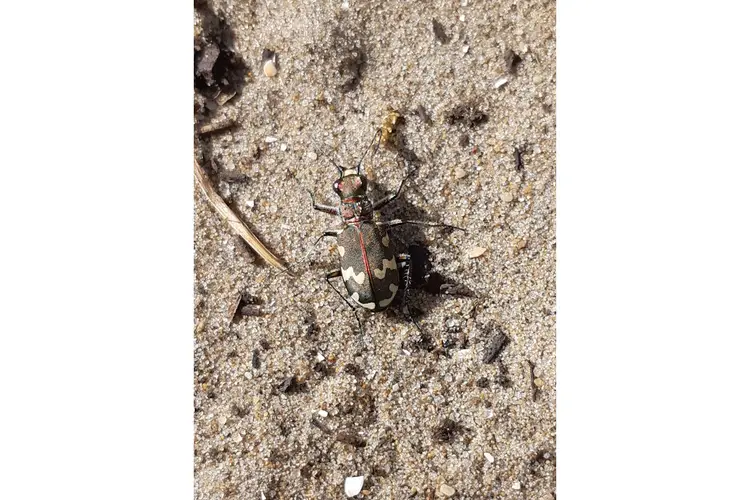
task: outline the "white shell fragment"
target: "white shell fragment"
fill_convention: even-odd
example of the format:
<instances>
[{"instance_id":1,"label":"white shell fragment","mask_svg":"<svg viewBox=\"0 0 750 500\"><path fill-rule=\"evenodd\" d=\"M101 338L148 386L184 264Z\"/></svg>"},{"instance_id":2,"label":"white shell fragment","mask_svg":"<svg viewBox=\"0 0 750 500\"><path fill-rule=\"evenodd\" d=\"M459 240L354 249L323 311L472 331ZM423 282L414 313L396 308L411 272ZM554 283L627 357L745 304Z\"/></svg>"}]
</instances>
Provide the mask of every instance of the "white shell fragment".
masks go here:
<instances>
[{"instance_id":1,"label":"white shell fragment","mask_svg":"<svg viewBox=\"0 0 750 500\"><path fill-rule=\"evenodd\" d=\"M494 463L494 456L489 453L485 452L484 455L485 459L490 463Z\"/></svg>"},{"instance_id":2,"label":"white shell fragment","mask_svg":"<svg viewBox=\"0 0 750 500\"><path fill-rule=\"evenodd\" d=\"M471 258L477 258L485 253L487 249L483 247L474 247L469 251L468 256Z\"/></svg>"},{"instance_id":3,"label":"white shell fragment","mask_svg":"<svg viewBox=\"0 0 750 500\"><path fill-rule=\"evenodd\" d=\"M330 414L326 411L324 410L320 410L317 412L320 417L324 418L328 416Z\"/></svg>"},{"instance_id":4,"label":"white shell fragment","mask_svg":"<svg viewBox=\"0 0 750 500\"><path fill-rule=\"evenodd\" d=\"M277 73L277 69L275 64L273 60L269 58L263 65L263 71L266 76L270 78L275 76Z\"/></svg>"},{"instance_id":5,"label":"white shell fragment","mask_svg":"<svg viewBox=\"0 0 750 500\"><path fill-rule=\"evenodd\" d=\"M344 485L345 493L347 497L353 497L360 493L364 484L364 476L358 476L356 477L346 477Z\"/></svg>"},{"instance_id":6,"label":"white shell fragment","mask_svg":"<svg viewBox=\"0 0 750 500\"><path fill-rule=\"evenodd\" d=\"M497 89L501 88L503 86L508 82L508 78L506 77L501 77L494 82L494 88Z\"/></svg>"},{"instance_id":7,"label":"white shell fragment","mask_svg":"<svg viewBox=\"0 0 750 500\"><path fill-rule=\"evenodd\" d=\"M278 139L278 138L272 136L268 136L264 139L266 143L273 143L279 140Z\"/></svg>"},{"instance_id":8,"label":"white shell fragment","mask_svg":"<svg viewBox=\"0 0 750 500\"><path fill-rule=\"evenodd\" d=\"M450 497L454 495L456 490L452 487L446 484L442 484L439 490L442 495L446 497Z\"/></svg>"}]
</instances>

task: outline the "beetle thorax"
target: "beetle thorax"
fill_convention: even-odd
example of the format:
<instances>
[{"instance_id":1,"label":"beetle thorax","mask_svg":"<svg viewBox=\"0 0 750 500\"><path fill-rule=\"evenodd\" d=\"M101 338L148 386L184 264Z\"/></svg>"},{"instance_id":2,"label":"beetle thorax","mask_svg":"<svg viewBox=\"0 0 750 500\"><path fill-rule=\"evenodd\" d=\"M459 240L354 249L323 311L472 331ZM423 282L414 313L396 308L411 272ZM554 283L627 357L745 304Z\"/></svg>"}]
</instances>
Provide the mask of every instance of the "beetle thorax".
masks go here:
<instances>
[{"instance_id":1,"label":"beetle thorax","mask_svg":"<svg viewBox=\"0 0 750 500\"><path fill-rule=\"evenodd\" d=\"M365 196L359 197L342 200L339 210L344 221L348 223L368 220L372 219L373 210L371 201Z\"/></svg>"}]
</instances>

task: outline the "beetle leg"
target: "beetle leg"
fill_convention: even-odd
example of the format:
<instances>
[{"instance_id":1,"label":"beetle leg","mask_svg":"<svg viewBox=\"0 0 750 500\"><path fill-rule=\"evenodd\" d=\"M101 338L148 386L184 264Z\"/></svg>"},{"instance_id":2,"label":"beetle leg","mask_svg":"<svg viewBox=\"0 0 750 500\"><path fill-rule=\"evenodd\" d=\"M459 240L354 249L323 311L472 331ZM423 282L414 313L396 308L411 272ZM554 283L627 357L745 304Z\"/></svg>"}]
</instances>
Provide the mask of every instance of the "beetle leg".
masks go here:
<instances>
[{"instance_id":1,"label":"beetle leg","mask_svg":"<svg viewBox=\"0 0 750 500\"><path fill-rule=\"evenodd\" d=\"M398 266L404 269L404 280L403 305L402 312L415 326L420 333L423 334L423 332L416 320L412 315L408 305L408 295L411 285L411 268L410 264L411 258L409 254L399 254L395 256Z\"/></svg>"},{"instance_id":2,"label":"beetle leg","mask_svg":"<svg viewBox=\"0 0 750 500\"><path fill-rule=\"evenodd\" d=\"M377 222L378 225L383 226L388 228L408 224L421 225L431 227L444 227L462 231L467 232L464 228L442 223L437 223L422 221L408 220L394 219L390 221Z\"/></svg>"},{"instance_id":3,"label":"beetle leg","mask_svg":"<svg viewBox=\"0 0 750 500\"><path fill-rule=\"evenodd\" d=\"M413 170L408 173L402 180L397 191L389 194L377 201L373 205L373 211L377 211L379 210L399 197L402 190L407 180L412 176Z\"/></svg>"},{"instance_id":4,"label":"beetle leg","mask_svg":"<svg viewBox=\"0 0 750 500\"><path fill-rule=\"evenodd\" d=\"M339 215L339 211L338 207L331 206L317 203L314 198L312 191L306 190L310 196L314 210L321 211L333 215Z\"/></svg>"},{"instance_id":5,"label":"beetle leg","mask_svg":"<svg viewBox=\"0 0 750 500\"><path fill-rule=\"evenodd\" d=\"M363 334L363 330L361 322L357 314L356 308L352 305L340 291L335 287L331 281L334 278L341 277L342 273L340 269L336 269L327 273L325 279L328 284L341 298L351 309L357 321L360 332L360 334Z\"/></svg>"},{"instance_id":6,"label":"beetle leg","mask_svg":"<svg viewBox=\"0 0 750 500\"><path fill-rule=\"evenodd\" d=\"M336 229L334 230L327 230L322 233L314 242L306 253L303 259L306 260L309 255L313 250L320 242L324 237L337 237L344 229Z\"/></svg>"}]
</instances>

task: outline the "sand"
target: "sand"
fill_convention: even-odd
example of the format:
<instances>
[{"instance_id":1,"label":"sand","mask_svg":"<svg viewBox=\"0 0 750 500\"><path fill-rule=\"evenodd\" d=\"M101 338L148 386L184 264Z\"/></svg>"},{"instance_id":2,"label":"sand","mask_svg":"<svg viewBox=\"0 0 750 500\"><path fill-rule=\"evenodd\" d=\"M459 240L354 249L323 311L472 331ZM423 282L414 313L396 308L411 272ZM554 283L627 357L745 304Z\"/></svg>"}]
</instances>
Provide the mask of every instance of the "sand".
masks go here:
<instances>
[{"instance_id":1,"label":"sand","mask_svg":"<svg viewBox=\"0 0 750 500\"><path fill-rule=\"evenodd\" d=\"M233 31L235 52L249 67L242 91L208 116L196 115L201 124L235 117L236 127L201 137L196 152L219 192L273 252L290 264L294 278L272 269L243 245L195 188L195 497L256 499L343 498L345 477L365 476L360 498L386 499L427 498L486 498L553 499L555 487L555 77L555 4L551 2L263 2L213 1L204 6L222 14ZM365 332L360 333L350 310L326 284L324 274L339 264L334 240L312 244L325 229L342 227L338 218L311 210L308 188L320 203L335 204L331 186L338 174L328 158L343 166L354 166L391 109L401 113L396 148L382 148L364 167L380 191L396 189L408 168L415 170L399 201L382 213L383 221L397 217L445 222L467 229L466 233L429 228L395 228L390 232L395 245L422 243L431 251L433 271L472 290L474 296L435 295L417 289L410 298L424 336L396 309L374 314L360 312ZM265 48L276 52L278 73L271 79L262 72L261 55ZM483 362L489 347L501 330L509 338L496 361ZM255 315L231 317L240 294L256 302ZM205 97L196 96L196 110L205 104ZM476 247L487 248L480 256L470 257ZM199 12L195 35L201 35Z\"/></svg>"}]
</instances>

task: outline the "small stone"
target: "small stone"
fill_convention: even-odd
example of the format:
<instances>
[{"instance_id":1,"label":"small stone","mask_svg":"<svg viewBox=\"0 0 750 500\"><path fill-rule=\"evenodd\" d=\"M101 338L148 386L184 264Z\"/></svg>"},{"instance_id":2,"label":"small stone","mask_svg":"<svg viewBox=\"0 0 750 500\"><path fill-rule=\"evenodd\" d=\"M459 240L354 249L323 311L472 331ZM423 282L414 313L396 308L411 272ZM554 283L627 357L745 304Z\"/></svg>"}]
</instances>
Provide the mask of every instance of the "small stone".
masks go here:
<instances>
[{"instance_id":1,"label":"small stone","mask_svg":"<svg viewBox=\"0 0 750 500\"><path fill-rule=\"evenodd\" d=\"M254 200L251 199L246 202L246 206L250 209L252 210L254 208L255 204Z\"/></svg>"},{"instance_id":2,"label":"small stone","mask_svg":"<svg viewBox=\"0 0 750 500\"><path fill-rule=\"evenodd\" d=\"M494 456L489 453L485 452L484 455L485 459L490 463L494 463Z\"/></svg>"},{"instance_id":3,"label":"small stone","mask_svg":"<svg viewBox=\"0 0 750 500\"><path fill-rule=\"evenodd\" d=\"M253 375L252 372L249 371L244 373L245 378L249 379L248 380L252 379Z\"/></svg>"},{"instance_id":4,"label":"small stone","mask_svg":"<svg viewBox=\"0 0 750 500\"><path fill-rule=\"evenodd\" d=\"M442 495L448 497L450 497L454 495L456 491L455 488L452 487L446 484L442 484L439 490Z\"/></svg>"},{"instance_id":5,"label":"small stone","mask_svg":"<svg viewBox=\"0 0 750 500\"><path fill-rule=\"evenodd\" d=\"M550 493L548 493L541 497L540 496L540 500L554 500L554 498L552 494Z\"/></svg>"},{"instance_id":6,"label":"small stone","mask_svg":"<svg viewBox=\"0 0 750 500\"><path fill-rule=\"evenodd\" d=\"M464 45L462 49L462 52L465 56L468 53L469 49L470 49L468 45Z\"/></svg>"},{"instance_id":7,"label":"small stone","mask_svg":"<svg viewBox=\"0 0 750 500\"><path fill-rule=\"evenodd\" d=\"M345 493L347 497L353 497L360 493L362 489L364 482L364 476L359 476L355 477L346 477L344 485Z\"/></svg>"},{"instance_id":8,"label":"small stone","mask_svg":"<svg viewBox=\"0 0 750 500\"><path fill-rule=\"evenodd\" d=\"M466 177L467 175L466 171L459 167L455 169L454 174L455 179L461 179Z\"/></svg>"},{"instance_id":9,"label":"small stone","mask_svg":"<svg viewBox=\"0 0 750 500\"><path fill-rule=\"evenodd\" d=\"M282 152L287 150L287 144L281 144L280 147L280 149Z\"/></svg>"},{"instance_id":10,"label":"small stone","mask_svg":"<svg viewBox=\"0 0 750 500\"><path fill-rule=\"evenodd\" d=\"M315 161L316 161L318 157L315 151L309 151L307 155L310 160Z\"/></svg>"},{"instance_id":11,"label":"small stone","mask_svg":"<svg viewBox=\"0 0 750 500\"><path fill-rule=\"evenodd\" d=\"M471 258L477 258L485 253L487 249L483 247L474 247L469 251L468 256Z\"/></svg>"},{"instance_id":12,"label":"small stone","mask_svg":"<svg viewBox=\"0 0 750 500\"><path fill-rule=\"evenodd\" d=\"M242 435L239 433L235 433L232 438L232 440L236 443L240 443L243 439Z\"/></svg>"},{"instance_id":13,"label":"small stone","mask_svg":"<svg viewBox=\"0 0 750 500\"><path fill-rule=\"evenodd\" d=\"M325 357L321 354L323 353L318 352L316 355L316 360L319 362L321 362L325 360Z\"/></svg>"},{"instance_id":14,"label":"small stone","mask_svg":"<svg viewBox=\"0 0 750 500\"><path fill-rule=\"evenodd\" d=\"M273 143L279 140L278 139L278 138L272 136L268 136L264 139L266 143Z\"/></svg>"},{"instance_id":15,"label":"small stone","mask_svg":"<svg viewBox=\"0 0 750 500\"><path fill-rule=\"evenodd\" d=\"M324 418L328 416L330 414L326 411L324 410L320 410L317 412L320 417Z\"/></svg>"},{"instance_id":16,"label":"small stone","mask_svg":"<svg viewBox=\"0 0 750 500\"><path fill-rule=\"evenodd\" d=\"M514 197L513 193L511 192L505 191L500 194L500 199L504 202L508 203L513 201Z\"/></svg>"},{"instance_id":17,"label":"small stone","mask_svg":"<svg viewBox=\"0 0 750 500\"><path fill-rule=\"evenodd\" d=\"M459 20L462 22L465 22L466 17L464 16L466 15L462 14L459 16Z\"/></svg>"},{"instance_id":18,"label":"small stone","mask_svg":"<svg viewBox=\"0 0 750 500\"><path fill-rule=\"evenodd\" d=\"M341 5L342 10L348 10L350 6L349 2L345 0Z\"/></svg>"},{"instance_id":19,"label":"small stone","mask_svg":"<svg viewBox=\"0 0 750 500\"><path fill-rule=\"evenodd\" d=\"M227 418L223 416L222 416L218 418L218 423L220 427L223 427L227 422Z\"/></svg>"},{"instance_id":20,"label":"small stone","mask_svg":"<svg viewBox=\"0 0 750 500\"><path fill-rule=\"evenodd\" d=\"M534 84L540 84L543 80L542 76L540 75L535 75L532 80Z\"/></svg>"},{"instance_id":21,"label":"small stone","mask_svg":"<svg viewBox=\"0 0 750 500\"><path fill-rule=\"evenodd\" d=\"M270 78L276 76L277 72L277 69L275 63L273 59L268 59L270 60L265 61L263 65L263 71L266 76Z\"/></svg>"},{"instance_id":22,"label":"small stone","mask_svg":"<svg viewBox=\"0 0 750 500\"><path fill-rule=\"evenodd\" d=\"M501 77L494 82L494 88L497 89L501 88L503 86L508 82L508 78L506 77Z\"/></svg>"},{"instance_id":23,"label":"small stone","mask_svg":"<svg viewBox=\"0 0 750 500\"><path fill-rule=\"evenodd\" d=\"M518 481L516 481L512 483L512 489L516 490L520 490L521 488L521 483Z\"/></svg>"},{"instance_id":24,"label":"small stone","mask_svg":"<svg viewBox=\"0 0 750 500\"><path fill-rule=\"evenodd\" d=\"M535 378L534 381L534 385L539 388L543 387L544 385L544 381L540 378Z\"/></svg>"}]
</instances>

